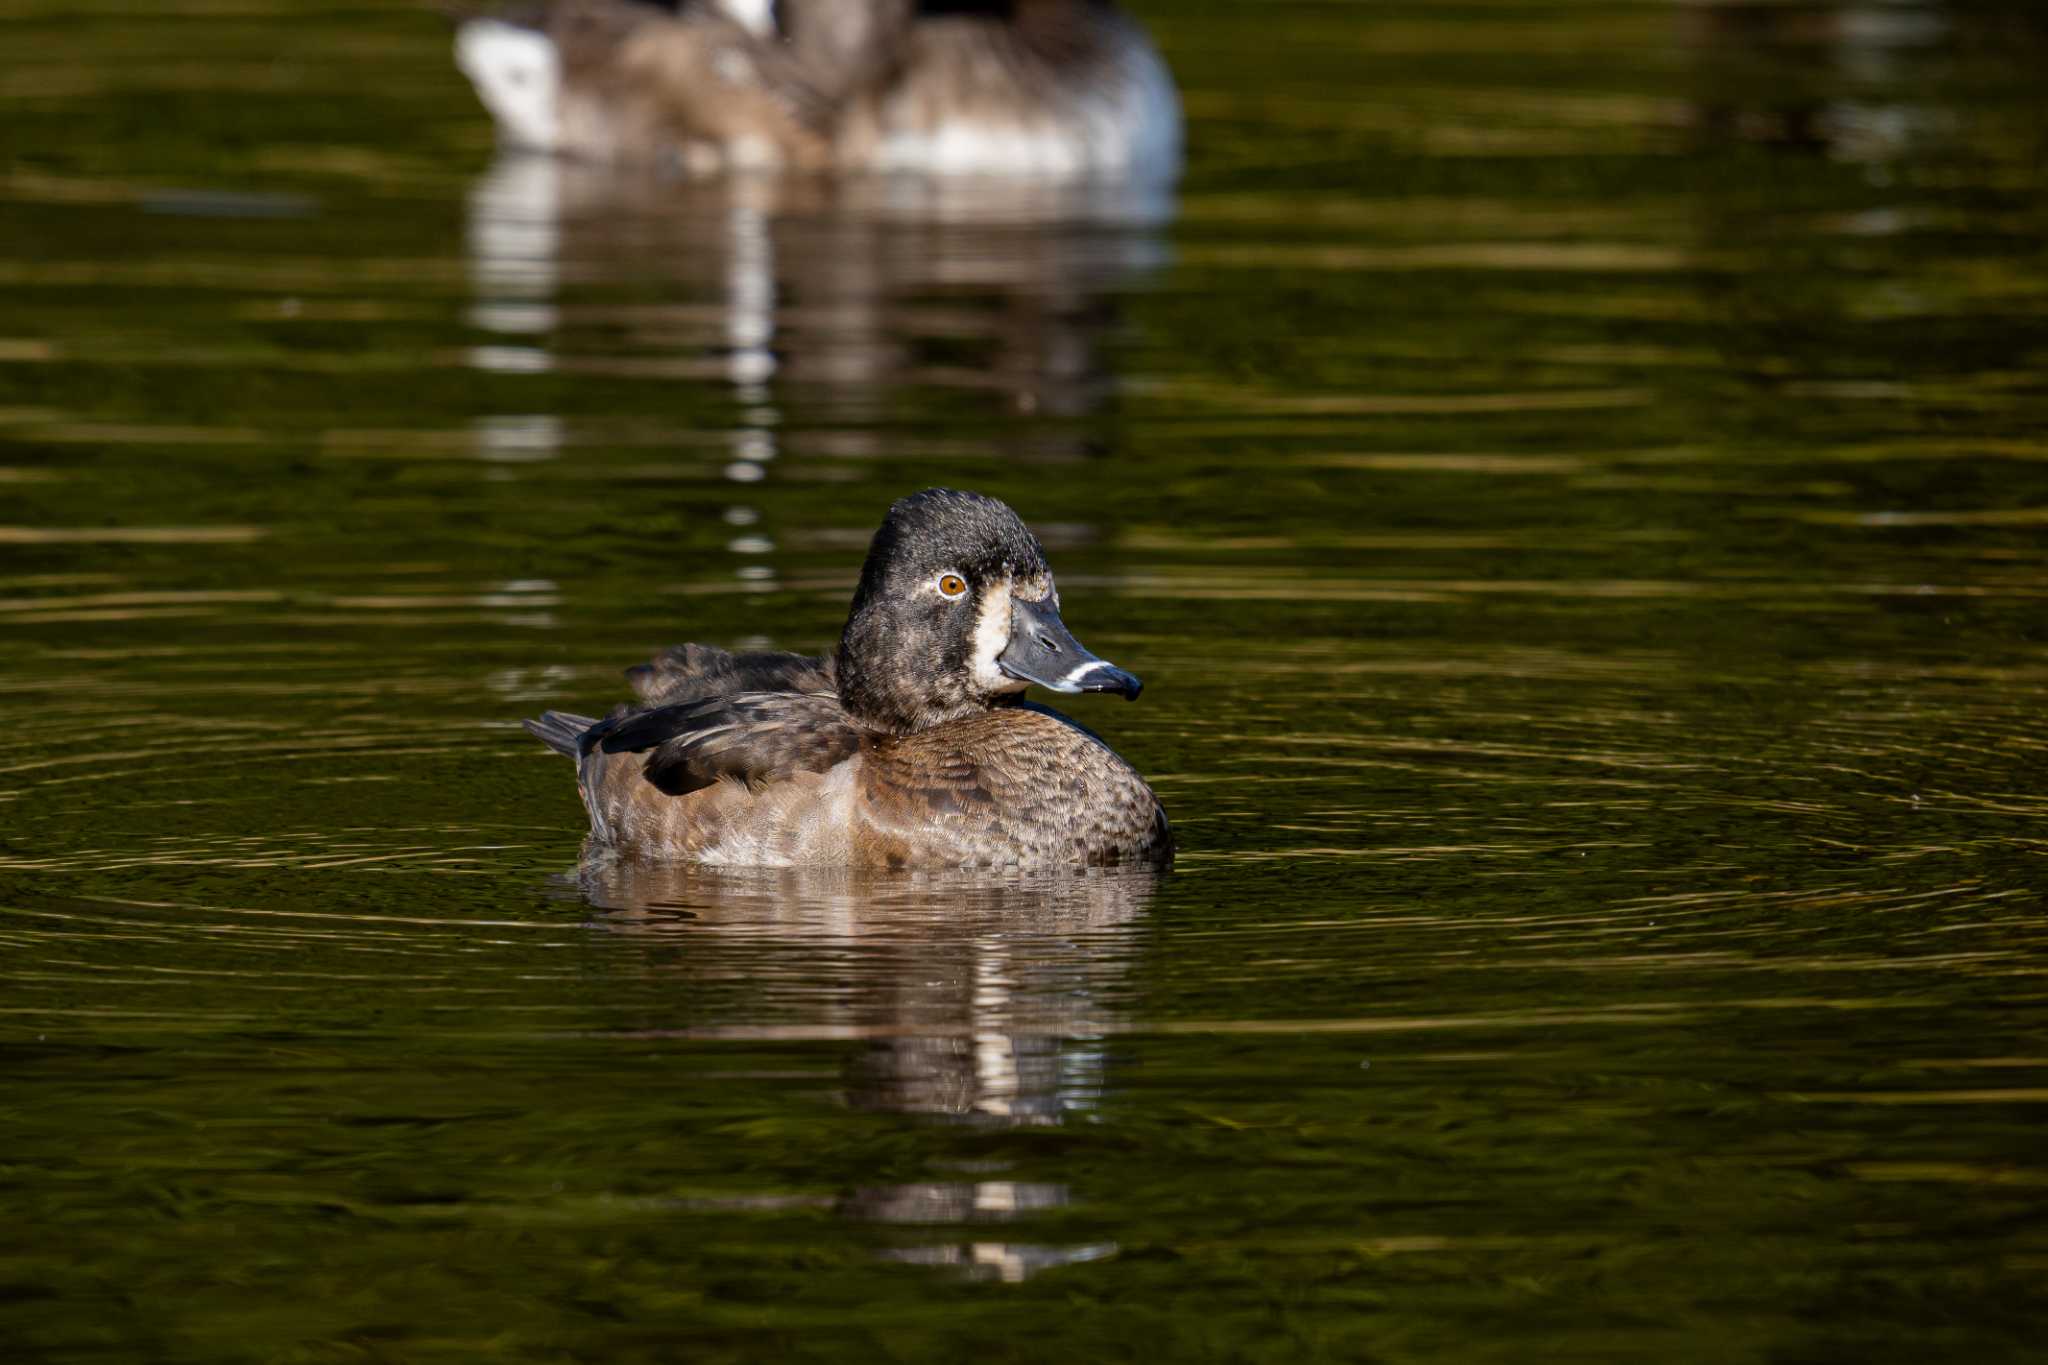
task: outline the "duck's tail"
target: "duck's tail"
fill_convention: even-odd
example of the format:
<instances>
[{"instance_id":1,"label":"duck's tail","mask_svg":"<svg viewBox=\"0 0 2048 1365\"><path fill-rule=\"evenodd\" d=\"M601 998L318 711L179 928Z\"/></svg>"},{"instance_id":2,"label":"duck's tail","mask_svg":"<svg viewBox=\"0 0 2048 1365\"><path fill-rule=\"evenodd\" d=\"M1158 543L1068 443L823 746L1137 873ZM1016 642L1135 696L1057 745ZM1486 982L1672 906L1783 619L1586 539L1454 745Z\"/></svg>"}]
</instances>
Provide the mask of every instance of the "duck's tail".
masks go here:
<instances>
[{"instance_id":1,"label":"duck's tail","mask_svg":"<svg viewBox=\"0 0 2048 1365\"><path fill-rule=\"evenodd\" d=\"M598 723L595 719L549 710L537 719L527 719L522 722L525 729L555 752L574 759L581 759L580 742L582 735Z\"/></svg>"}]
</instances>

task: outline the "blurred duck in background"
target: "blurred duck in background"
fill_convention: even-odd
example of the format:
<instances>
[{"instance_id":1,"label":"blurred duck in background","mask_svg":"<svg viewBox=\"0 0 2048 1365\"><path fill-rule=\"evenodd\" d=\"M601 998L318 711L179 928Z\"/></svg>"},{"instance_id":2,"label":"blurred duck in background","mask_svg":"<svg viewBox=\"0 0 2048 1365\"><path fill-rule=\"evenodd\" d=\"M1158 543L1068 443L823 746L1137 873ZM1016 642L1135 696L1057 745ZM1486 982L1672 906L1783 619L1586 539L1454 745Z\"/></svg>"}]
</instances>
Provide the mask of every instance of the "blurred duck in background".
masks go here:
<instances>
[{"instance_id":1,"label":"blurred duck in background","mask_svg":"<svg viewBox=\"0 0 2048 1365\"><path fill-rule=\"evenodd\" d=\"M1108 0L690 0L671 7L631 0L555 0L514 14L467 19L457 32L456 56L509 144L599 162L648 164L699 173L757 168L1079 179L1171 180L1179 168L1182 121L1172 77L1144 32Z\"/></svg>"}]
</instances>

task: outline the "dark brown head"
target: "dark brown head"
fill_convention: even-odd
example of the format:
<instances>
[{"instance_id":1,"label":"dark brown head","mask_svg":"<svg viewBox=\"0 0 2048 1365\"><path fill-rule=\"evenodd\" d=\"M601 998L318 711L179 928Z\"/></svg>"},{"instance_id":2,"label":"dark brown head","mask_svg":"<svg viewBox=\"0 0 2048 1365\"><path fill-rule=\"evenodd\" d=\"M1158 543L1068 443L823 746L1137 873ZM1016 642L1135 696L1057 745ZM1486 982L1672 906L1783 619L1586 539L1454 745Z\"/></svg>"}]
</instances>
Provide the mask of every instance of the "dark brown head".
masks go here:
<instances>
[{"instance_id":1,"label":"dark brown head","mask_svg":"<svg viewBox=\"0 0 2048 1365\"><path fill-rule=\"evenodd\" d=\"M934 488L894 503L871 544L839 650L837 668L840 699L859 724L887 733L908 734L1004 704L1034 681L1060 692L1111 691L1135 698L1140 680L1085 651L1060 622L1057 593L1042 548L1013 510L1000 501L970 492Z\"/></svg>"}]
</instances>

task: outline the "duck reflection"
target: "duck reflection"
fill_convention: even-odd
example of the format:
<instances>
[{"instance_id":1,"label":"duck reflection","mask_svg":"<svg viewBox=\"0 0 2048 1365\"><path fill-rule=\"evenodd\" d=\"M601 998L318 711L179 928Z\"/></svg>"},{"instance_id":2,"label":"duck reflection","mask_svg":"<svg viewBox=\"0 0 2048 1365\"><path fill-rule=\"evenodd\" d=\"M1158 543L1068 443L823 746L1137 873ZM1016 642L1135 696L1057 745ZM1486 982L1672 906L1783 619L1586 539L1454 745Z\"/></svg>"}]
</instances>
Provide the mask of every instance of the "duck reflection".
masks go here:
<instances>
[{"instance_id":1,"label":"duck reflection","mask_svg":"<svg viewBox=\"0 0 2048 1365\"><path fill-rule=\"evenodd\" d=\"M691 181L509 153L474 187L469 204L470 321L489 338L469 350L473 366L503 372L561 371L699 379L728 385L745 409L798 400L829 415L855 418L885 411L906 385L984 393L1005 411L1077 416L1097 409L1111 390L1101 348L1111 292L1164 264L1160 226L1172 215L1171 189L1154 185L956 177L810 177L764 174ZM738 424L774 436L763 411ZM761 463L773 451L740 456Z\"/></svg>"},{"instance_id":2,"label":"duck reflection","mask_svg":"<svg viewBox=\"0 0 2048 1365\"><path fill-rule=\"evenodd\" d=\"M779 587L771 558L779 527L763 523L756 489L789 457L806 460L805 478L856 477L857 463L918 448L900 429L905 398L1011 419L985 423L972 451L1011 463L1067 464L1099 455L1096 438L1073 423L1113 403L1118 385L1104 343L1117 326L1116 295L1167 262L1161 227L1172 215L1171 188L1160 184L955 177L811 177L762 173L696 181L509 153L474 187L469 204L471 366L496 373L562 373L675 379L729 397L733 412L714 429L584 429L556 414L515 411L480 416L470 426L475 457L509 478L508 465L558 459L575 439L677 447L704 458L731 489L735 591L766 592Z\"/></svg>"},{"instance_id":3,"label":"duck reflection","mask_svg":"<svg viewBox=\"0 0 2048 1365\"><path fill-rule=\"evenodd\" d=\"M743 952L757 989L743 1018L709 1022L712 1033L859 1040L842 1073L844 1103L855 1109L927 1116L932 1121L1000 1127L1049 1126L1077 1121L1098 1104L1105 1083L1106 1045L1139 923L1158 883L1156 872L1097 869L1039 876L952 872L912 875L833 869L729 869L593 860L578 870L577 885L598 930L703 945L682 970L729 958L711 945ZM958 1173L970 1177L858 1188L839 1197L834 1209L851 1220L898 1225L998 1225L1064 1206L1072 1197L1065 1185L1007 1180L996 1168ZM892 1249L889 1258L1014 1281L1044 1268L1111 1254L1108 1244L1054 1246L978 1234L971 1239Z\"/></svg>"},{"instance_id":4,"label":"duck reflection","mask_svg":"<svg viewBox=\"0 0 2048 1365\"><path fill-rule=\"evenodd\" d=\"M1704 140L1752 142L1848 162L1881 163L1937 141L1953 124L1948 111L1886 94L1911 90L1915 63L1926 50L1952 41L1958 16L1927 0L1886 0L1882 3L1755 4L1750 0L1706 0L1681 11L1685 39L1696 55L1704 91L1688 107L1688 121ZM1773 75L1768 83L1757 81L1759 71Z\"/></svg>"}]
</instances>

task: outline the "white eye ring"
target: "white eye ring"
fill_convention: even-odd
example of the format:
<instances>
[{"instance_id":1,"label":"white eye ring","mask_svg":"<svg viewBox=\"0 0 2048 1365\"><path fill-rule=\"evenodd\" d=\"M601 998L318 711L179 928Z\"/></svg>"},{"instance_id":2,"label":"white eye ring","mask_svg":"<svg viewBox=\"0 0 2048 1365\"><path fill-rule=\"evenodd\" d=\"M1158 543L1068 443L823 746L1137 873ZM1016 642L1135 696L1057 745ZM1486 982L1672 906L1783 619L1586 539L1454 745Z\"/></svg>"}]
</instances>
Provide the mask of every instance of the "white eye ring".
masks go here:
<instances>
[{"instance_id":1,"label":"white eye ring","mask_svg":"<svg viewBox=\"0 0 2048 1365\"><path fill-rule=\"evenodd\" d=\"M934 586L941 596L949 600L957 599L966 593L968 585L963 576L954 571L944 571L934 579Z\"/></svg>"}]
</instances>

